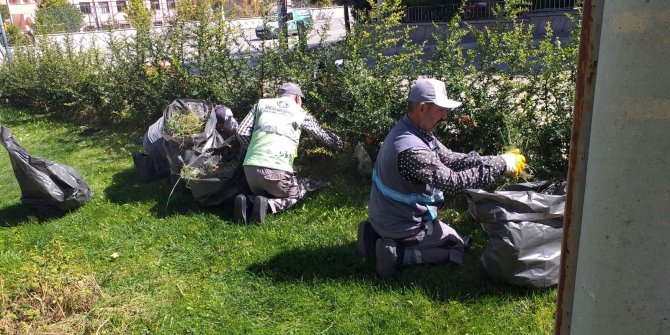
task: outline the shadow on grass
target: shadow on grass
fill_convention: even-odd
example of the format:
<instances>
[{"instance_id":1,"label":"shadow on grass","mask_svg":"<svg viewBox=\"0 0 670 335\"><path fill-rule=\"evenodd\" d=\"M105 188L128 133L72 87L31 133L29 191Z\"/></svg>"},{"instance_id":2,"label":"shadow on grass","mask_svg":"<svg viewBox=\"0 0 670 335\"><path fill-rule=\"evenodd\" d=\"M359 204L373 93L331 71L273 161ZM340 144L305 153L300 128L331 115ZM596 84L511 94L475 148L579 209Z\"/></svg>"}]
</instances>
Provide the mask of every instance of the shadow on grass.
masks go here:
<instances>
[{"instance_id":1,"label":"shadow on grass","mask_svg":"<svg viewBox=\"0 0 670 335\"><path fill-rule=\"evenodd\" d=\"M248 269L253 273L271 278L274 282L304 282L306 278L311 278L317 281L367 281L376 284L381 288L392 290L400 290L411 287L421 288L427 296L434 300L444 302L454 299L466 300L480 298L488 296L525 296L537 293L537 289L522 288L493 282L485 276L479 267L477 258L480 251L473 250L466 256L466 260L463 266L452 264L431 265L431 264L404 267L390 279L384 280L376 276L374 268L374 258L366 259L354 253L355 245L353 243L313 249L295 249L286 251L277 255L266 262L251 265Z\"/></svg>"},{"instance_id":2,"label":"shadow on grass","mask_svg":"<svg viewBox=\"0 0 670 335\"><path fill-rule=\"evenodd\" d=\"M233 222L233 199L218 206L205 206L199 203L194 199L189 190L182 191L176 190L168 200L169 189L167 194L161 195L159 200L155 205L150 208L151 213L158 218L164 218L176 215L195 215L205 213L216 215L221 220ZM216 224L221 224L217 222Z\"/></svg>"},{"instance_id":3,"label":"shadow on grass","mask_svg":"<svg viewBox=\"0 0 670 335\"><path fill-rule=\"evenodd\" d=\"M116 204L124 204L149 201L149 200L156 199L163 189L167 188L167 183L166 179L160 180L156 180L150 183L146 184L139 183L137 173L133 167L116 173L112 177L111 185L104 190L107 199Z\"/></svg>"},{"instance_id":4,"label":"shadow on grass","mask_svg":"<svg viewBox=\"0 0 670 335\"><path fill-rule=\"evenodd\" d=\"M13 227L25 222L30 222L29 216L37 217L38 223L45 223L64 216L69 212L56 210L48 212L41 212L21 203L19 203L6 207L0 209L0 227Z\"/></svg>"},{"instance_id":5,"label":"shadow on grass","mask_svg":"<svg viewBox=\"0 0 670 335\"><path fill-rule=\"evenodd\" d=\"M154 216L160 218L183 214L188 214L204 212L212 213L225 220L232 220L232 199L230 204L225 203L220 206L207 207L200 204L195 200L188 189L182 189L178 188L172 191L173 185L170 184L168 178L164 178L153 181L149 183L140 183L137 178L137 174L134 168L130 168L119 172L113 175L111 185L106 188L104 192L107 199L111 202L117 204L136 204L148 202L156 202L150 209Z\"/></svg>"}]
</instances>

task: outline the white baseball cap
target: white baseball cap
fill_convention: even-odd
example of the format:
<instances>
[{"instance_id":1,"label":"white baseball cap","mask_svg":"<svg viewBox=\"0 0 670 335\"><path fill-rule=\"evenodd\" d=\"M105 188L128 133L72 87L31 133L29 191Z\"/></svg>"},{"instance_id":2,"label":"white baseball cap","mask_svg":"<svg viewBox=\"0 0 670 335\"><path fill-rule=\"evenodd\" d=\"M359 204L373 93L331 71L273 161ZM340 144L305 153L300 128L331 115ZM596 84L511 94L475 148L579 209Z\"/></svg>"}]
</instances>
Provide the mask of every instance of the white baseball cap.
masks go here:
<instances>
[{"instance_id":1,"label":"white baseball cap","mask_svg":"<svg viewBox=\"0 0 670 335\"><path fill-rule=\"evenodd\" d=\"M434 79L419 79L412 86L409 92L408 101L420 103L433 103L441 107L453 109L461 106L462 102L452 100L447 97L446 86L444 82Z\"/></svg>"},{"instance_id":2,"label":"white baseball cap","mask_svg":"<svg viewBox=\"0 0 670 335\"><path fill-rule=\"evenodd\" d=\"M305 98L303 94L299 85L295 83L290 82L286 82L288 83L285 83L279 88L278 95L288 94L295 95L299 96L304 99Z\"/></svg>"}]
</instances>

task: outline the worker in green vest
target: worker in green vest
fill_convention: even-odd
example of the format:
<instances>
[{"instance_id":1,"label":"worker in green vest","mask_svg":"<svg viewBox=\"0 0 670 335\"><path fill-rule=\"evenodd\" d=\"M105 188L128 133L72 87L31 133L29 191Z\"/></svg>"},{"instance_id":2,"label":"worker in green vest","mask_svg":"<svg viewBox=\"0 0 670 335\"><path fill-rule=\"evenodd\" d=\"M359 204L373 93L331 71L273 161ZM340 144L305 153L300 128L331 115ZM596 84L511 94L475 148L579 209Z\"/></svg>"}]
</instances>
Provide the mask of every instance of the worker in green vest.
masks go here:
<instances>
[{"instance_id":1,"label":"worker in green vest","mask_svg":"<svg viewBox=\"0 0 670 335\"><path fill-rule=\"evenodd\" d=\"M309 187L293 173L293 161L296 156L300 137L303 130L310 134L332 149L343 149L343 141L334 133L321 127L316 119L305 111L302 107L303 94L299 85L292 83L285 83L280 87L277 98L260 99L238 126L237 137L242 146L248 148L243 163L247 181L253 194L252 196L238 195L235 199L234 219L239 222L263 222L266 214L280 212L296 204L305 194Z\"/></svg>"}]
</instances>

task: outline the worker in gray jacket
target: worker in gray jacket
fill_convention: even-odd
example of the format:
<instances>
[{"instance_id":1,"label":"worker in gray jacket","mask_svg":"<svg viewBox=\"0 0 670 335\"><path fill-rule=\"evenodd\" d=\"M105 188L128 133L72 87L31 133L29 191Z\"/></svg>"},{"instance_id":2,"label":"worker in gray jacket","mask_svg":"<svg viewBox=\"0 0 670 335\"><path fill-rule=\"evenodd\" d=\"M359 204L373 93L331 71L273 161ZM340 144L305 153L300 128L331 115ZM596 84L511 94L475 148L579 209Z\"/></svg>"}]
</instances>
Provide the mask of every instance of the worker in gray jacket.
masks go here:
<instances>
[{"instance_id":1,"label":"worker in gray jacket","mask_svg":"<svg viewBox=\"0 0 670 335\"><path fill-rule=\"evenodd\" d=\"M343 141L334 133L321 127L318 121L301 107L304 96L299 85L292 83L285 83L280 87L277 98L261 99L241 122L238 131L238 139L242 146L247 148L243 164L246 178L252 192L253 196L238 195L235 200L234 216L237 222L263 222L266 214L280 212L296 204L307 193L307 186L294 174L293 165L302 131L305 131L332 149L343 149Z\"/></svg>"},{"instance_id":2,"label":"worker in gray jacket","mask_svg":"<svg viewBox=\"0 0 670 335\"><path fill-rule=\"evenodd\" d=\"M143 146L145 153L137 153L133 155L134 162L139 174L140 181L147 182L157 178L166 177L170 175L170 170L164 147L163 132L163 123L164 118L161 117L149 127L143 138ZM238 127L238 123L233 116L231 109L223 105L215 105L215 111L217 122L217 130L230 136L236 133Z\"/></svg>"},{"instance_id":3,"label":"worker in gray jacket","mask_svg":"<svg viewBox=\"0 0 670 335\"><path fill-rule=\"evenodd\" d=\"M407 115L400 119L384 140L373 169L372 184L368 209L368 220L359 225L357 247L358 252L366 257L376 253L376 272L383 277L391 276L401 265L450 262L462 264L464 251L469 243L468 238L464 239L452 228L438 218L438 210L445 204L445 197L451 196L466 188L478 188L489 184L502 175L517 175L525 166L525 159L521 154L511 153L495 156L481 156L473 152L466 154L452 152L436 139L433 134L439 123L446 119L450 109L459 107L461 103L447 98L445 83L434 79L420 79L410 88Z\"/></svg>"}]
</instances>

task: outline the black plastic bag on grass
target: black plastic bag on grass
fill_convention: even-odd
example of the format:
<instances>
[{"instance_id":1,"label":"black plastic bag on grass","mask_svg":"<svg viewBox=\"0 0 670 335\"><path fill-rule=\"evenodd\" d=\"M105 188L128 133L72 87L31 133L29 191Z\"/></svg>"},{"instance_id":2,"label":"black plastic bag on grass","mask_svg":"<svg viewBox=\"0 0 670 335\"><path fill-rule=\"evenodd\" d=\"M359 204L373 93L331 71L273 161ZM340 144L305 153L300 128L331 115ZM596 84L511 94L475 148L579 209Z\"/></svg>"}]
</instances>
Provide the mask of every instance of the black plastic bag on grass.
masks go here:
<instances>
[{"instance_id":1,"label":"black plastic bag on grass","mask_svg":"<svg viewBox=\"0 0 670 335\"><path fill-rule=\"evenodd\" d=\"M240 152L239 145L233 135L225 141L216 129L217 121L214 104L206 100L179 99L172 102L165 110L163 116L163 131L164 147L171 172L177 185L183 185L182 191L190 190L196 200L206 206L217 206L233 198L238 194L248 194L249 190L242 166L244 152ZM180 124L171 121L175 116L178 120L185 115L190 117L192 122L195 115L201 123L201 129L197 132L185 132L179 128Z\"/></svg>"},{"instance_id":2,"label":"black plastic bag on grass","mask_svg":"<svg viewBox=\"0 0 670 335\"><path fill-rule=\"evenodd\" d=\"M165 110L163 114L163 124L162 128L163 132L164 146L167 159L172 175L179 175L183 167L203 153L211 149L215 149L220 148L225 141L216 129L217 121L215 111L215 105L209 101L205 100L189 99L177 99L170 103ZM190 118L180 118L184 116L195 116L201 123L199 129L193 132L183 133L185 129L179 129L178 126L194 121Z\"/></svg>"},{"instance_id":3,"label":"black plastic bag on grass","mask_svg":"<svg viewBox=\"0 0 670 335\"><path fill-rule=\"evenodd\" d=\"M466 190L469 212L478 221L489 238L488 242L480 258L480 263L485 273L492 279L519 286L546 287L558 284L562 238L565 198L567 182L563 179L517 184L503 186L493 193L477 189Z\"/></svg>"},{"instance_id":4,"label":"black plastic bag on grass","mask_svg":"<svg viewBox=\"0 0 670 335\"><path fill-rule=\"evenodd\" d=\"M185 180L185 184L197 201L206 206L217 206L222 204L227 201L232 200L237 194L251 194L250 190L244 174L243 163L245 152L240 150L239 145L233 136L225 141L219 148L211 148L204 152L196 156L191 156L190 160L182 169L180 177Z\"/></svg>"},{"instance_id":5,"label":"black plastic bag on grass","mask_svg":"<svg viewBox=\"0 0 670 335\"><path fill-rule=\"evenodd\" d=\"M66 211L78 208L92 199L92 192L82 176L71 166L57 163L30 155L13 137L10 131L2 125L0 132L3 146L7 149L13 169L22 193L21 202L43 212L52 212L56 210Z\"/></svg>"}]
</instances>

